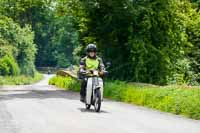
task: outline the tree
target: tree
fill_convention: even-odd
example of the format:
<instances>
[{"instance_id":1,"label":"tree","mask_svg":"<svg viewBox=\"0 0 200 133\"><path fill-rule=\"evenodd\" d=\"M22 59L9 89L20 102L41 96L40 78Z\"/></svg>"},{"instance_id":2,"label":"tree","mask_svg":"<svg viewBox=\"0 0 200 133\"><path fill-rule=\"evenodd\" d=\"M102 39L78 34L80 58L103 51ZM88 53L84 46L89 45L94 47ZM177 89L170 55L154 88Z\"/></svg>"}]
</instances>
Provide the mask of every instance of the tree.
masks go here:
<instances>
[{"instance_id":1,"label":"tree","mask_svg":"<svg viewBox=\"0 0 200 133\"><path fill-rule=\"evenodd\" d=\"M35 65L34 65L36 50L36 46L33 41L34 37L34 34L29 26L24 26L26 27L22 28L16 23L12 21L13 20L4 16L1 16L0 19L0 47L1 45L0 52L1 58L4 58L5 56L5 59L10 61L14 63L15 61L16 60L21 70L21 74L30 75L34 76L35 72ZM8 51L3 51L6 50Z\"/></svg>"},{"instance_id":2,"label":"tree","mask_svg":"<svg viewBox=\"0 0 200 133\"><path fill-rule=\"evenodd\" d=\"M123 1L117 0L113 1L113 0L102 1L98 0L82 1L78 1L78 6L73 6L77 1L72 4L73 1L65 0L67 6L71 5L71 12L78 22L77 26L80 35L80 39L83 45L90 43L97 43L98 47L105 58L112 60L114 68L111 70L113 78L124 80L128 80L140 82L144 82L160 84L166 84L171 77L176 73L179 60L184 60L187 56L187 49L191 49L194 45L189 38L187 30L189 28L188 19L194 20L191 15L191 13L199 17L188 0L170 0L162 1L158 0L154 1L131 1L127 0Z\"/></svg>"},{"instance_id":3,"label":"tree","mask_svg":"<svg viewBox=\"0 0 200 133\"><path fill-rule=\"evenodd\" d=\"M73 27L73 18L69 16L62 16L58 7L60 6L59 2L52 0L19 0L21 1L13 0L4 0L0 2L1 7L0 13L7 16L12 18L12 19L23 27L28 24L30 25L35 34L34 43L37 44L38 52L36 56L36 66L58 66L67 67L69 63L73 62L72 56L73 48L77 45L77 41L78 35L76 31ZM59 63L62 59L63 63Z\"/></svg>"}]
</instances>

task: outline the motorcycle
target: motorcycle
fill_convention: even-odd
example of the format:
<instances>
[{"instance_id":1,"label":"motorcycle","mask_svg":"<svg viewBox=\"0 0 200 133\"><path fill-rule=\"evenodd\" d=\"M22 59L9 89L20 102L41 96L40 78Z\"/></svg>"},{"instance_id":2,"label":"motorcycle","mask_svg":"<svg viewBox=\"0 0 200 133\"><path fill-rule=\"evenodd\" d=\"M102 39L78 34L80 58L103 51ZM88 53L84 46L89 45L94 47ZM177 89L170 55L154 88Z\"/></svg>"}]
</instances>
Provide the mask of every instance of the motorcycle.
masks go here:
<instances>
[{"instance_id":1,"label":"motorcycle","mask_svg":"<svg viewBox=\"0 0 200 133\"><path fill-rule=\"evenodd\" d=\"M104 86L102 77L100 75L98 70L91 70L89 71L85 71L86 78L87 78L86 94L85 103L84 101L86 108L86 109L90 109L91 105L93 105L96 112L100 112L101 106L103 99L103 94ZM103 71L104 75L108 74L108 72L107 71ZM108 66L111 64L107 63Z\"/></svg>"}]
</instances>

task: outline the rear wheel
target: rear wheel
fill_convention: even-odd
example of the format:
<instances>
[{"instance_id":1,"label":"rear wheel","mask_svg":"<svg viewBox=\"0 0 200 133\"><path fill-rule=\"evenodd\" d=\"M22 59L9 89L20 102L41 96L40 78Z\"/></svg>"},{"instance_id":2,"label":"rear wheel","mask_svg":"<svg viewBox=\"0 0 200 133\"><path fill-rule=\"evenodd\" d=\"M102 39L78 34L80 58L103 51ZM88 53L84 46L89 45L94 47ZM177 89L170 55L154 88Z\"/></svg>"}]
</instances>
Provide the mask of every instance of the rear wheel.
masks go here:
<instances>
[{"instance_id":1,"label":"rear wheel","mask_svg":"<svg viewBox=\"0 0 200 133\"><path fill-rule=\"evenodd\" d=\"M97 91L96 89L96 94L95 101L94 105L95 109L96 112L100 112L101 104L101 93L99 89Z\"/></svg>"}]
</instances>

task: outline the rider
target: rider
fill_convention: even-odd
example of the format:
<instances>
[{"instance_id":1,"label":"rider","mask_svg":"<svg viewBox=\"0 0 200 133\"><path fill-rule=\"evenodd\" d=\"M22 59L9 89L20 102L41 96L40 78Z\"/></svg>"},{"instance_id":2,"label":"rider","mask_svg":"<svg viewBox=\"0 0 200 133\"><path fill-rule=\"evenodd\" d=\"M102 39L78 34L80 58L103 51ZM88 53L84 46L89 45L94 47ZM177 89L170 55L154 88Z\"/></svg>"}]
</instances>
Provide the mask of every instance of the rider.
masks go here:
<instances>
[{"instance_id":1,"label":"rider","mask_svg":"<svg viewBox=\"0 0 200 133\"><path fill-rule=\"evenodd\" d=\"M103 62L101 58L96 55L97 49L96 45L94 44L89 44L86 49L87 53L87 56L81 59L80 63L79 72L82 73L86 71L97 70L99 70L99 74L101 77L104 73L105 68ZM86 94L86 90L87 80L84 76L82 79L81 85L80 96L81 96L80 100L83 102L84 102Z\"/></svg>"}]
</instances>

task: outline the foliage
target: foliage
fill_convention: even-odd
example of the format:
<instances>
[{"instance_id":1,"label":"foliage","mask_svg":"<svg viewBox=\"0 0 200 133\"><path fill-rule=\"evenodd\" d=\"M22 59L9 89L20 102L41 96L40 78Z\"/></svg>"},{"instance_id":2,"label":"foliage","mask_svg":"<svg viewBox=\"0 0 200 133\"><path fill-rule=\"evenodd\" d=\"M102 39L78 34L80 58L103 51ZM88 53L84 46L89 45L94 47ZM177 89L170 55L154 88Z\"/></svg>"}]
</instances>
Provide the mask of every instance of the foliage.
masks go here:
<instances>
[{"instance_id":1,"label":"foliage","mask_svg":"<svg viewBox=\"0 0 200 133\"><path fill-rule=\"evenodd\" d=\"M7 55L8 56L14 56L12 57L16 58L18 54L18 52L17 48L9 44L10 43L5 44L2 42L0 42L0 57L3 57ZM1 40L4 41L6 40Z\"/></svg>"},{"instance_id":2,"label":"foliage","mask_svg":"<svg viewBox=\"0 0 200 133\"><path fill-rule=\"evenodd\" d=\"M195 119L200 119L200 111L199 104L200 89L198 89L187 87L181 87L177 88L173 86L162 87L154 86L156 87L150 86L140 86L132 84L128 84L124 82L110 82L106 84L105 91L105 96L110 98L114 98L116 100L135 104L145 106L156 109L161 111L168 112L176 114L181 115Z\"/></svg>"},{"instance_id":3,"label":"foliage","mask_svg":"<svg viewBox=\"0 0 200 133\"><path fill-rule=\"evenodd\" d=\"M59 3L55 1L43 0L19 0L21 1L13 0L2 0L0 3L1 8L0 13L6 16L11 18L21 26L30 25L35 34L34 43L37 44L38 52L36 58L36 65L41 67L42 66L63 67L67 67L74 62L72 55L73 50L76 46L78 42L78 35L75 28L74 29L73 18L70 16L66 16L59 12Z\"/></svg>"},{"instance_id":4,"label":"foliage","mask_svg":"<svg viewBox=\"0 0 200 133\"><path fill-rule=\"evenodd\" d=\"M173 113L179 115L183 115L190 118L195 119L200 119L200 88L198 87L182 86L157 86L146 84L138 84L130 83L119 81L109 81L105 83L104 94L105 97L115 100L134 104L144 106L162 111L167 112ZM67 91L68 89L78 91L80 88L80 83L76 80L72 78L68 77L63 77L57 76L50 79L49 84L66 89Z\"/></svg>"},{"instance_id":5,"label":"foliage","mask_svg":"<svg viewBox=\"0 0 200 133\"><path fill-rule=\"evenodd\" d=\"M15 76L19 75L20 71L19 67L17 63L13 57L11 56L6 56L8 55L4 56L3 58L0 58L0 75L4 75L3 76L7 75L11 75Z\"/></svg>"},{"instance_id":6,"label":"foliage","mask_svg":"<svg viewBox=\"0 0 200 133\"><path fill-rule=\"evenodd\" d=\"M98 0L23 0L0 0L0 16L5 16L1 22L1 29L0 43L4 44L4 48L9 49L7 54L13 55L21 69L21 73L30 75L34 75L34 59L36 66L68 67L72 64L78 64L80 58L85 52L84 48L89 43L95 43L98 45L99 55L113 64L110 70L110 78L119 80L160 84L169 84L171 83L196 85L200 83L200 11L199 0L156 0L152 1L122 0L108 0L106 1ZM38 50L36 55L35 43ZM6 54L2 52L0 47L0 54Z\"/></svg>"},{"instance_id":7,"label":"foliage","mask_svg":"<svg viewBox=\"0 0 200 133\"><path fill-rule=\"evenodd\" d=\"M54 35L53 35L49 44L51 46L52 50L51 49L52 55L53 60L54 58L55 64L59 67L69 67L73 62L74 64L73 53L74 50L78 44L78 34L74 27L73 26L73 18L68 16L62 16L58 14L56 15L55 16L55 21L51 24L52 26L50 30L54 32Z\"/></svg>"},{"instance_id":8,"label":"foliage","mask_svg":"<svg viewBox=\"0 0 200 133\"><path fill-rule=\"evenodd\" d=\"M33 41L34 37L34 35L29 26L24 26L26 27L22 28L11 19L4 16L1 16L0 23L0 47L1 45L0 52L1 58L5 56L6 55L10 56L10 58L14 58L13 60L15 59L21 70L21 74L30 75L32 75L32 77L35 73L35 68L34 63L35 59L36 47Z\"/></svg>"},{"instance_id":9,"label":"foliage","mask_svg":"<svg viewBox=\"0 0 200 133\"><path fill-rule=\"evenodd\" d=\"M80 83L76 80L70 77L54 76L56 77L54 77L49 80L49 84L52 85L54 85L61 88L65 88L66 90L70 89L71 90L79 91L80 87Z\"/></svg>"},{"instance_id":10,"label":"foliage","mask_svg":"<svg viewBox=\"0 0 200 133\"><path fill-rule=\"evenodd\" d=\"M42 74L40 74L36 72L35 76L34 77L30 76L23 75L15 76L0 76L0 85L27 85L38 82L39 81L43 78Z\"/></svg>"},{"instance_id":11,"label":"foliage","mask_svg":"<svg viewBox=\"0 0 200 133\"><path fill-rule=\"evenodd\" d=\"M199 80L200 76L199 73L194 73L196 72L192 71L193 67L192 69L193 65L192 67L191 62L188 58L184 58L186 59L177 60L176 65L176 70L171 78L168 78L168 83L171 84L180 84L178 85L182 84L195 85L199 85Z\"/></svg>"},{"instance_id":12,"label":"foliage","mask_svg":"<svg viewBox=\"0 0 200 133\"><path fill-rule=\"evenodd\" d=\"M188 32L190 42L194 45L193 46L191 49L187 50L187 57L189 58L190 62L190 67L191 65L190 72L191 70L194 74L193 78L194 77L196 82L200 83L200 18L199 16L195 16L192 18L188 19L188 25L189 25L187 29L187 34ZM200 6L200 3L199 4ZM200 15L200 12L199 13Z\"/></svg>"},{"instance_id":13,"label":"foliage","mask_svg":"<svg viewBox=\"0 0 200 133\"><path fill-rule=\"evenodd\" d=\"M84 46L90 43L96 43L105 59L112 61L113 67L111 71L113 79L128 80L128 81L145 82L159 84L167 84L170 78L174 76L177 71L176 62L189 58L187 53L193 53L190 49L200 49L195 45L199 45L197 41L199 37L198 34L199 30L198 19L200 15L188 0L168 0L162 1L158 0L152 1L132 1L128 0L122 1L118 0L112 1L113 0L103 1L97 0L83 1L77 0L73 1L67 0L60 0L64 6L60 6L63 12L74 16L79 34L80 41ZM199 70L198 70L193 73L199 74ZM193 56L198 58L198 53ZM195 63L200 61L194 59ZM197 33L192 35L189 33ZM184 70L178 70L179 72ZM194 71L190 69L189 71Z\"/></svg>"}]
</instances>

